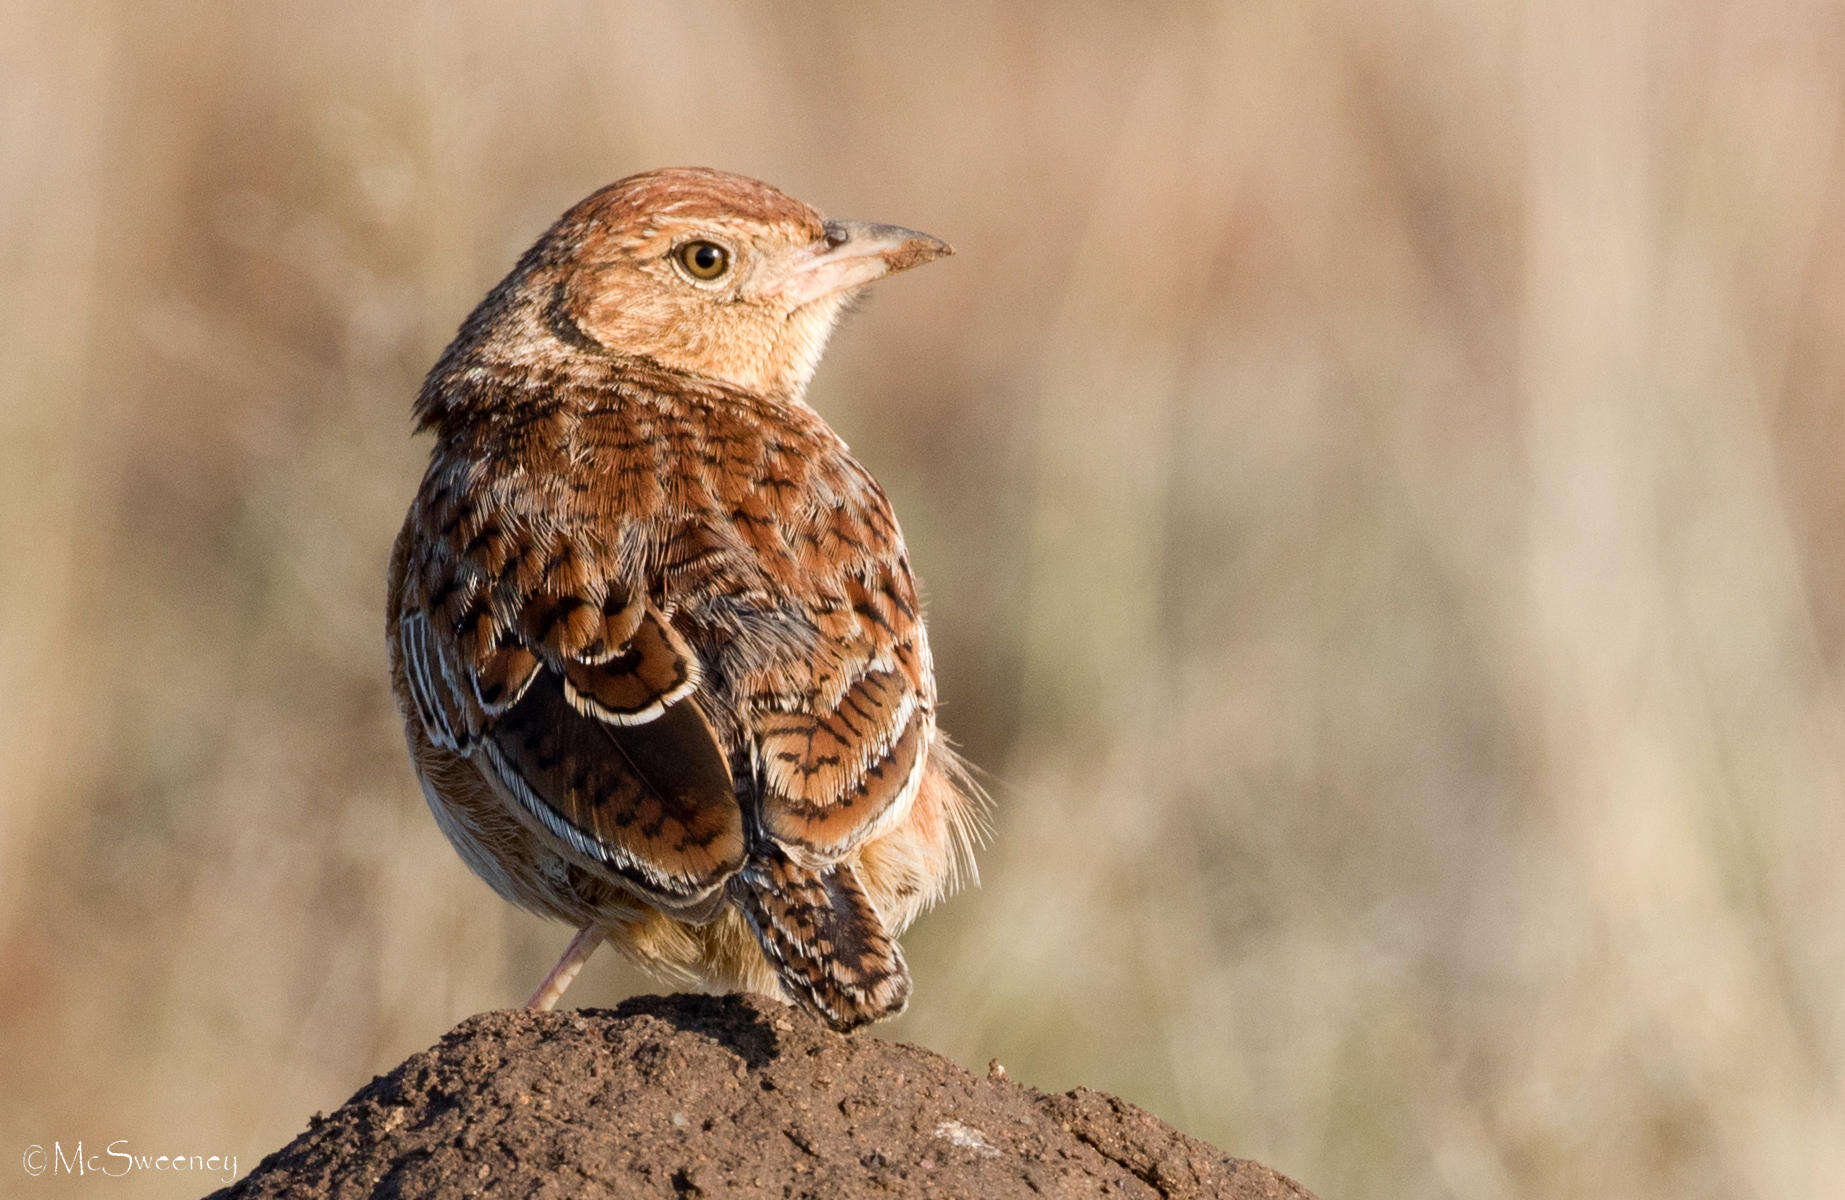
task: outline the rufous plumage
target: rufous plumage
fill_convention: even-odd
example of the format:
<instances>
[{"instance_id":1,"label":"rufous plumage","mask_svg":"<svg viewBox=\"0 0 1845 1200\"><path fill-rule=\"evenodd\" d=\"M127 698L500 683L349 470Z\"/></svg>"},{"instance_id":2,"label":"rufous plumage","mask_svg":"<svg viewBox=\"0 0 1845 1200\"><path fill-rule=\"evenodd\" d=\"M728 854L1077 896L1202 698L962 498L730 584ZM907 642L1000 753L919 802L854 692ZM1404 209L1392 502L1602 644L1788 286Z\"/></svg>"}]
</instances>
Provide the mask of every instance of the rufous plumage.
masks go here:
<instances>
[{"instance_id":1,"label":"rufous plumage","mask_svg":"<svg viewBox=\"0 0 1845 1200\"><path fill-rule=\"evenodd\" d=\"M387 622L392 672L413 760L432 812L464 860L508 901L576 926L579 935L529 1003L549 1008L602 940L658 973L784 996L846 1029L902 1010L911 981L896 935L970 870L979 794L938 730L932 661L905 541L882 489L803 397L830 332L848 301L871 281L950 252L938 239L892 226L834 220L758 181L696 168L637 174L600 190L564 214L467 319L422 386L415 413L437 442L390 561Z\"/></svg>"}]
</instances>

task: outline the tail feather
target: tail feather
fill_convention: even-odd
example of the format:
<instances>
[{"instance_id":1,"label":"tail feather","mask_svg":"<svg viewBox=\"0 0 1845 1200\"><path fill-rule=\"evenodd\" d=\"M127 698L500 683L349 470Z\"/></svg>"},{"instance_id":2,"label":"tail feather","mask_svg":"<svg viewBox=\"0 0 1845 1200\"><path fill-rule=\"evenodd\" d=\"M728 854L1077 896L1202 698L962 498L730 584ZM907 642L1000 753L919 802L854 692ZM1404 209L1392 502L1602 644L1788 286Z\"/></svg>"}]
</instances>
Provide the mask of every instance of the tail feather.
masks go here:
<instances>
[{"instance_id":1,"label":"tail feather","mask_svg":"<svg viewBox=\"0 0 1845 1200\"><path fill-rule=\"evenodd\" d=\"M900 948L886 930L849 864L841 863L818 869L802 866L774 846L757 850L732 882L733 893L789 997L811 1009L841 1032L901 1013L909 1000L910 976Z\"/></svg>"}]
</instances>

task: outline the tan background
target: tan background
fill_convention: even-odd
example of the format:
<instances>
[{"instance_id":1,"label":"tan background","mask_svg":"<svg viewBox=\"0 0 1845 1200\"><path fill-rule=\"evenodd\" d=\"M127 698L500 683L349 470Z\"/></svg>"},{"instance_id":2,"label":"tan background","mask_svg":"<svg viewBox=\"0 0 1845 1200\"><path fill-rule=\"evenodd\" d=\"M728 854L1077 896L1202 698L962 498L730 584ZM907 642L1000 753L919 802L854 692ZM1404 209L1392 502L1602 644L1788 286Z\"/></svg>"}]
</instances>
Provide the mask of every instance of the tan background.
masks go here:
<instances>
[{"instance_id":1,"label":"tan background","mask_svg":"<svg viewBox=\"0 0 1845 1200\"><path fill-rule=\"evenodd\" d=\"M838 215L901 221L952 239L959 257L887 285L838 338L811 396L890 487L927 585L948 725L992 776L998 811L982 889L924 920L910 939L918 999L890 1032L1047 1088L1104 1087L1333 1197L1812 1197L1845 1195L1845 542L1845 207L1845 10L1805 3L1267 3L1121 7L545 5L184 5L0 4L0 937L0 1195L104 1195L102 1186L24 1177L23 1148L54 1139L256 1157L462 1016L520 998L568 935L505 907L447 850L411 782L385 684L380 591L385 554L427 449L409 436L408 399L462 315L556 213L607 179L656 164L714 164L764 177ZM604 1006L648 983L602 959L571 995ZM107 1195L194 1195L205 1180L114 1180Z\"/></svg>"}]
</instances>

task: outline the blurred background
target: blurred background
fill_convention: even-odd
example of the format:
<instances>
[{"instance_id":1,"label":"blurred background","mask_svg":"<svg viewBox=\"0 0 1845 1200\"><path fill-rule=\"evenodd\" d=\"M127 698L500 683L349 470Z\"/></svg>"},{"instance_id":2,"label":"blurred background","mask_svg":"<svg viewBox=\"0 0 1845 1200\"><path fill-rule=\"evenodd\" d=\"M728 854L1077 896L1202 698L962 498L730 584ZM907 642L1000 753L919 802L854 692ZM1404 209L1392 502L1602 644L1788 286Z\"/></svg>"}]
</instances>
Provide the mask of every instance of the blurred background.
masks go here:
<instances>
[{"instance_id":1,"label":"blurred background","mask_svg":"<svg viewBox=\"0 0 1845 1200\"><path fill-rule=\"evenodd\" d=\"M447 848L413 784L386 681L381 592L386 554L429 448L410 434L409 398L463 315L559 211L611 178L662 164L712 164L765 178L832 214L901 222L948 237L960 255L883 287L837 339L810 396L890 489L925 579L948 727L989 775L997 806L983 883L912 931L916 1002L887 1032L1050 1090L1101 1087L1333 1197L1845 1196L1845 410L1845 9L1836 4L1283 0L1174 6L531 4L4 3L0 50L0 944L0 1192L89 1195L94 1183L13 1176L22 1147L55 1139L239 1154L241 1170L467 1014L522 999L570 935L503 905ZM568 998L599 1007L655 986L604 953ZM139 1176L112 1195L194 1195L211 1181Z\"/></svg>"}]
</instances>

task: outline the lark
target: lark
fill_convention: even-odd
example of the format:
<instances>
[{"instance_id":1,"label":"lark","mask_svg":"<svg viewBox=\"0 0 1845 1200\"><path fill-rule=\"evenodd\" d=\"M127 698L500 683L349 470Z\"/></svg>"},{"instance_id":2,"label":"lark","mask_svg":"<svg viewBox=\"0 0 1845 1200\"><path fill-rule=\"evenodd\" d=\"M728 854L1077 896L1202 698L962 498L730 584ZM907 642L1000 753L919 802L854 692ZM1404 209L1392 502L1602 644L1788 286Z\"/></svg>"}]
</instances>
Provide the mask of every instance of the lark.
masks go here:
<instances>
[{"instance_id":1,"label":"lark","mask_svg":"<svg viewBox=\"0 0 1845 1200\"><path fill-rule=\"evenodd\" d=\"M837 318L869 283L952 252L942 240L897 226L831 219L758 180L686 167L638 174L601 189L562 215L468 317L423 384L414 413L436 443L389 565L387 622L392 675L416 772L438 824L467 864L507 900L579 931L527 1004L550 1009L602 941L665 977L782 996L845 1030L901 1012L912 987L897 935L971 871L980 795L937 727L934 673L910 558L885 492L803 397Z\"/></svg>"}]
</instances>

